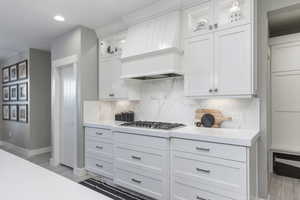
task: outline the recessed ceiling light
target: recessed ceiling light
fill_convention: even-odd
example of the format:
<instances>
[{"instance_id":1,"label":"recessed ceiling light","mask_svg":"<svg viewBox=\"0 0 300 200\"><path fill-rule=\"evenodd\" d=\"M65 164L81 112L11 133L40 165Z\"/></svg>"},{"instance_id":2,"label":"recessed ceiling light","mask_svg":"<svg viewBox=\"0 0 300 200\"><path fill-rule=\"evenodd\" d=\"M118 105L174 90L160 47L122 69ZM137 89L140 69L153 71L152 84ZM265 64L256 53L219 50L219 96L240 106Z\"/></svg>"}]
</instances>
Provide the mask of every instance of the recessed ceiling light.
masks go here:
<instances>
[{"instance_id":1,"label":"recessed ceiling light","mask_svg":"<svg viewBox=\"0 0 300 200\"><path fill-rule=\"evenodd\" d=\"M65 18L64 17L60 15L56 15L55 17L54 15L54 20L61 22L64 22L65 20Z\"/></svg>"}]
</instances>

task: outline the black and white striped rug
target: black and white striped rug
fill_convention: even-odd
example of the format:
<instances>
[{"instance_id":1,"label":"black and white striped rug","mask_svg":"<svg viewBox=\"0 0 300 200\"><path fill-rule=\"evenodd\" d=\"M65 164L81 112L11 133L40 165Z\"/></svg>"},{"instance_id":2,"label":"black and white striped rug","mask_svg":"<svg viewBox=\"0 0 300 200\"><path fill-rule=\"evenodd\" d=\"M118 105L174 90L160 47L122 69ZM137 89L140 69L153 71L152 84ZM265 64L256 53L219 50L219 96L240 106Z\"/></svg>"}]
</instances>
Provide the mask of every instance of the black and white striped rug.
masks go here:
<instances>
[{"instance_id":1,"label":"black and white striped rug","mask_svg":"<svg viewBox=\"0 0 300 200\"><path fill-rule=\"evenodd\" d=\"M89 188L106 196L111 198L115 200L147 200L136 195L134 195L121 189L110 185L104 182L92 178L81 182L80 183L80 184Z\"/></svg>"}]
</instances>

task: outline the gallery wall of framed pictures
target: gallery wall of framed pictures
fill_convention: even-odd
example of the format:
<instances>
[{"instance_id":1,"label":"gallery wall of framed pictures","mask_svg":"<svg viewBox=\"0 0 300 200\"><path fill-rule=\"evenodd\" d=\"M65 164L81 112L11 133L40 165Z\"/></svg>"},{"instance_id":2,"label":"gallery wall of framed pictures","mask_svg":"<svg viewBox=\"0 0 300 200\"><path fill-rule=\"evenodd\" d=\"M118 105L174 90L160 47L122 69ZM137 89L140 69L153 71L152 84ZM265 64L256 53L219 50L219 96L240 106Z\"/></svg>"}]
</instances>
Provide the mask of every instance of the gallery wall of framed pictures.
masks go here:
<instances>
[{"instance_id":1,"label":"gallery wall of framed pictures","mask_svg":"<svg viewBox=\"0 0 300 200\"><path fill-rule=\"evenodd\" d=\"M24 123L28 123L28 65L28 61L27 60L20 62L10 66L4 67L2 69L2 116L3 120L20 122Z\"/></svg>"}]
</instances>

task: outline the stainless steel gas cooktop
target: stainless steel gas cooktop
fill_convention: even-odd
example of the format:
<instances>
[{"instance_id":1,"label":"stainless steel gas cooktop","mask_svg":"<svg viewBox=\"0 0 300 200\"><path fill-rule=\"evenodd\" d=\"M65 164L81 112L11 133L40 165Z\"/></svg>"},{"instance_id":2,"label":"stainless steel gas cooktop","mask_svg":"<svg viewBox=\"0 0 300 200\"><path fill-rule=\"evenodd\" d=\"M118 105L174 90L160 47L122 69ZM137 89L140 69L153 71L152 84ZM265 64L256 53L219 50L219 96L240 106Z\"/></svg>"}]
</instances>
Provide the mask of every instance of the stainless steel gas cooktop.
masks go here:
<instances>
[{"instance_id":1,"label":"stainless steel gas cooktop","mask_svg":"<svg viewBox=\"0 0 300 200\"><path fill-rule=\"evenodd\" d=\"M184 124L176 123L169 123L161 122L143 121L133 121L135 122L130 122L122 124L120 125L123 126L131 127L146 128L153 129L170 130L176 128L185 126Z\"/></svg>"}]
</instances>

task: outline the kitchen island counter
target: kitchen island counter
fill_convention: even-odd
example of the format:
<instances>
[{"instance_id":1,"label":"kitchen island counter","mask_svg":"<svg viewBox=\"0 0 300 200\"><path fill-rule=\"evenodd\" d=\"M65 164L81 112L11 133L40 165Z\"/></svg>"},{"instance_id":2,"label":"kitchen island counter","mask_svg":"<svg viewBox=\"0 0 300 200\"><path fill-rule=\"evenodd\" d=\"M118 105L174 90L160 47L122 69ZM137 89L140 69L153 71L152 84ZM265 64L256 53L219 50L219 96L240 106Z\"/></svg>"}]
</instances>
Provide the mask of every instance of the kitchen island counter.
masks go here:
<instances>
[{"instance_id":1,"label":"kitchen island counter","mask_svg":"<svg viewBox=\"0 0 300 200\"><path fill-rule=\"evenodd\" d=\"M1 190L0 195L0 199L7 200L65 200L69 199L76 200L112 200L112 199L102 195L68 179L48 170L27 161L14 155L1 150L0 151L0 186Z\"/></svg>"}]
</instances>

